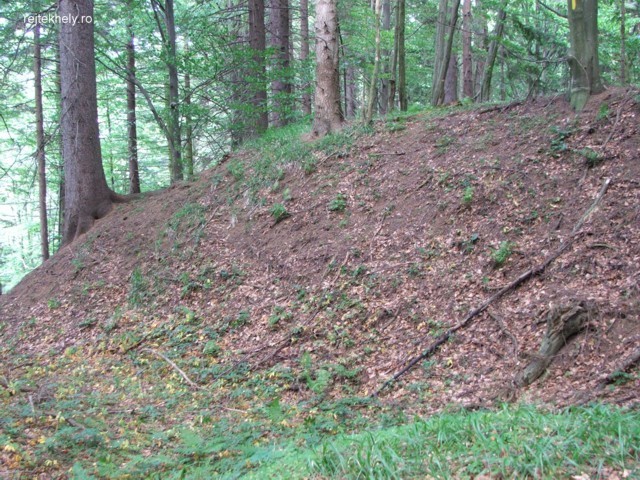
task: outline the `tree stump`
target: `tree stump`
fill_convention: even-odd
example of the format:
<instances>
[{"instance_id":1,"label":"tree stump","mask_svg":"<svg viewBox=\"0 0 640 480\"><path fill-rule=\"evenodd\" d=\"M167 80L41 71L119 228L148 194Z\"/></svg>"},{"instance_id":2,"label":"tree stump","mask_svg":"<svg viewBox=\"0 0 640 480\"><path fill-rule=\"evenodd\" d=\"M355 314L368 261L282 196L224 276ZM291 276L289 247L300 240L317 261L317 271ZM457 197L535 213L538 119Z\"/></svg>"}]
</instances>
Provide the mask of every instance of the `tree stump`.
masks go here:
<instances>
[{"instance_id":1,"label":"tree stump","mask_svg":"<svg viewBox=\"0 0 640 480\"><path fill-rule=\"evenodd\" d=\"M595 305L585 301L580 301L553 307L548 310L546 315L547 331L542 340L540 348L534 359L516 377L515 381L517 386L521 387L529 385L539 378L554 360L556 354L565 346L568 339L583 330L589 323L595 311Z\"/></svg>"}]
</instances>

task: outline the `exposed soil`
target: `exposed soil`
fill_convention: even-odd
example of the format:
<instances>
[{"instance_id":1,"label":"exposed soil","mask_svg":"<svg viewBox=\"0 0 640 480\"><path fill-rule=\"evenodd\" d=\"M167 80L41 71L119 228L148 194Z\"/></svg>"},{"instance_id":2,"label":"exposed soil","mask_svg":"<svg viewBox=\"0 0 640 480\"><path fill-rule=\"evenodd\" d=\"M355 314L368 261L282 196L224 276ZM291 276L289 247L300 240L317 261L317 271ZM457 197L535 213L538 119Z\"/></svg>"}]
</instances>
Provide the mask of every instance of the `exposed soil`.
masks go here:
<instances>
[{"instance_id":1,"label":"exposed soil","mask_svg":"<svg viewBox=\"0 0 640 480\"><path fill-rule=\"evenodd\" d=\"M278 365L298 368L303 352L309 352L315 364L340 363L360 371L348 384L350 394L370 394L464 315L522 272L538 264L570 238L573 227L590 205L607 177L612 184L568 250L539 275L503 297L482 314L435 353L428 365L421 364L380 394L382 402L405 402L417 411L435 411L450 403L486 406L512 398L563 405L598 399L619 403L637 402L640 389L637 366L625 383L598 389L601 380L640 343L640 110L637 91L610 90L591 99L586 109L576 116L563 98L548 98L490 109L458 110L446 116L424 115L375 124L375 133L359 136L353 146L333 156L317 151L317 171L307 174L296 164L289 165L276 187L259 192L264 204L252 202L247 192L240 192L225 163L204 173L196 183L179 185L118 206L86 235L56 254L0 300L0 353L3 375L18 376L23 366L76 345L94 345L90 355L120 355L113 345L100 349L105 325L117 315L117 332L143 332L187 309L220 334L218 363L262 370ZM537 352L545 331L544 314L551 306L574 301L590 301L598 309L588 328L569 340L542 377L526 388L515 388L514 379ZM285 396L290 402L310 396L309 390L293 384ZM291 215L276 224L270 208L281 201ZM200 356L205 342L196 338L180 358ZM144 336L134 348L152 347L161 351L164 345ZM246 162L249 174L254 152L243 152L232 159ZM346 390L337 381L327 395L344 396ZM216 378L198 379L205 385ZM286 188L291 198L282 200Z\"/></svg>"}]
</instances>

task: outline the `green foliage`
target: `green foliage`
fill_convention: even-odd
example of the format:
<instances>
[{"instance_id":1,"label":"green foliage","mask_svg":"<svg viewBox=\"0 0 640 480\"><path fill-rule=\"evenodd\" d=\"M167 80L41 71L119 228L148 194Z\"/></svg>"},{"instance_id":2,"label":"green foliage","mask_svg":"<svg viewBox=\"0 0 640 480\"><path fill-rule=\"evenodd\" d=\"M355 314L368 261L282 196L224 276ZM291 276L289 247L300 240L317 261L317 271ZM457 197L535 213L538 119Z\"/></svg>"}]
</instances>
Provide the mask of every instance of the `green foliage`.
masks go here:
<instances>
[{"instance_id":1,"label":"green foliage","mask_svg":"<svg viewBox=\"0 0 640 480\"><path fill-rule=\"evenodd\" d=\"M278 223L285 219L290 217L290 214L282 203L276 203L271 207L270 212L271 216L275 219L275 223Z\"/></svg>"},{"instance_id":2,"label":"green foliage","mask_svg":"<svg viewBox=\"0 0 640 480\"><path fill-rule=\"evenodd\" d=\"M149 282L144 276L140 268L139 267L135 267L130 276L130 283L128 297L129 305L136 307L142 306L149 295Z\"/></svg>"},{"instance_id":3,"label":"green foliage","mask_svg":"<svg viewBox=\"0 0 640 480\"><path fill-rule=\"evenodd\" d=\"M577 152L584 158L586 163L589 168L593 168L597 166L604 161L604 157L601 154L590 148L586 147Z\"/></svg>"},{"instance_id":4,"label":"green foliage","mask_svg":"<svg viewBox=\"0 0 640 480\"><path fill-rule=\"evenodd\" d=\"M496 268L500 267L505 263L512 253L513 244L508 241L502 241L497 249L493 249L491 253L491 257L493 261Z\"/></svg>"},{"instance_id":5,"label":"green foliage","mask_svg":"<svg viewBox=\"0 0 640 480\"><path fill-rule=\"evenodd\" d=\"M467 206L471 204L473 200L474 193L474 189L473 186L469 185L464 190L462 198L462 203Z\"/></svg>"},{"instance_id":6,"label":"green foliage","mask_svg":"<svg viewBox=\"0 0 640 480\"><path fill-rule=\"evenodd\" d=\"M347 203L347 197L343 193L339 193L329 202L328 209L329 211L338 212L342 212L346 209Z\"/></svg>"},{"instance_id":7,"label":"green foliage","mask_svg":"<svg viewBox=\"0 0 640 480\"><path fill-rule=\"evenodd\" d=\"M619 471L626 469L640 473L640 453L631 446L640 438L640 418L638 412L621 410L604 406L577 408L557 413L550 413L522 406L515 408L504 408L496 412L481 411L439 415L403 426L340 437L324 442L317 451L311 465L316 474L331 478L421 478L427 475L434 478L458 478L484 476L507 478L567 478L587 472L599 476L604 472L604 465Z\"/></svg>"},{"instance_id":8,"label":"green foliage","mask_svg":"<svg viewBox=\"0 0 640 480\"><path fill-rule=\"evenodd\" d=\"M573 128L565 128L556 126L552 126L550 129L553 136L551 140L551 151L555 153L561 153L570 149L564 140L568 139L574 132Z\"/></svg>"}]
</instances>

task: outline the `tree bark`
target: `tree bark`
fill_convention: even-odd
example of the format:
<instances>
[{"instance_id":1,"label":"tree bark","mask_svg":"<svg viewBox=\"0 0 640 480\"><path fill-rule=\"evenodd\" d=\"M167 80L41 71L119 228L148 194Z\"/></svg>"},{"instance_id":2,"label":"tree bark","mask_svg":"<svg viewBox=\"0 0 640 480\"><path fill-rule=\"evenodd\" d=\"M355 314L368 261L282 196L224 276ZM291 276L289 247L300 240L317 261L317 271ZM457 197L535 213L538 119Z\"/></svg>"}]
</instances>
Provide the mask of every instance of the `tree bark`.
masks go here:
<instances>
[{"instance_id":1,"label":"tree bark","mask_svg":"<svg viewBox=\"0 0 640 480\"><path fill-rule=\"evenodd\" d=\"M134 34L131 22L129 22L127 27L129 36L129 40L127 44L127 79L126 83L127 97L127 118L128 140L129 194L141 193L140 184L138 159L137 142L136 95L135 97L136 87L133 79L136 75Z\"/></svg>"},{"instance_id":2,"label":"tree bark","mask_svg":"<svg viewBox=\"0 0 640 480\"><path fill-rule=\"evenodd\" d=\"M620 83L624 86L627 82L627 75L626 68L627 70L626 51L626 9L625 0L620 0L620 35L621 39L620 50Z\"/></svg>"},{"instance_id":3,"label":"tree bark","mask_svg":"<svg viewBox=\"0 0 640 480\"><path fill-rule=\"evenodd\" d=\"M271 89L273 98L272 107L272 115L273 125L278 127L286 125L289 121L292 111L292 106L290 101L292 92L292 86L290 80L290 33L289 0L271 0L271 12L270 16L271 34L271 45L274 51L273 62L273 69L275 74L275 78L271 84Z\"/></svg>"},{"instance_id":4,"label":"tree bark","mask_svg":"<svg viewBox=\"0 0 640 480\"><path fill-rule=\"evenodd\" d=\"M194 153L193 130L191 110L191 82L190 75L187 71L184 78L185 100L184 98L185 112L185 148L184 163L186 179L190 181L194 179Z\"/></svg>"},{"instance_id":5,"label":"tree bark","mask_svg":"<svg viewBox=\"0 0 640 480\"><path fill-rule=\"evenodd\" d=\"M266 40L264 16L265 11L264 4L264 0L249 0L249 41L253 56L252 62L253 72L251 76L252 92L252 103L254 110L252 115L254 118L249 127L249 132L250 136L255 136L265 131L268 127L268 120L267 101L265 55Z\"/></svg>"},{"instance_id":6,"label":"tree bark","mask_svg":"<svg viewBox=\"0 0 640 480\"><path fill-rule=\"evenodd\" d=\"M308 0L300 0L300 25L301 45L300 60L306 72L306 63L310 53L309 40ZM301 89L303 93L302 96L302 108L304 115L311 115L311 96L308 90L309 86L306 82L304 82Z\"/></svg>"},{"instance_id":7,"label":"tree bark","mask_svg":"<svg viewBox=\"0 0 640 480\"><path fill-rule=\"evenodd\" d=\"M171 134L170 148L171 152L171 179L172 183L183 179L183 168L181 154L182 141L181 140L180 117L179 83L177 67L176 40L176 33L173 0L165 0L165 21L167 33L167 61L169 80L169 105L170 109L169 122L169 127Z\"/></svg>"},{"instance_id":8,"label":"tree bark","mask_svg":"<svg viewBox=\"0 0 640 480\"><path fill-rule=\"evenodd\" d=\"M90 229L96 219L102 218L111 210L113 201L119 198L108 188L102 164L97 112L95 59L94 54L93 2L89 0L61 0L59 4L60 17L80 15L76 24L62 23L60 27L60 48L62 111L61 126L63 137L63 148L65 179L65 207L62 245L66 245Z\"/></svg>"},{"instance_id":9,"label":"tree bark","mask_svg":"<svg viewBox=\"0 0 640 480\"><path fill-rule=\"evenodd\" d=\"M45 143L44 124L42 96L42 65L40 35L40 25L37 21L34 27L34 69L35 103L36 131L37 150L36 153L39 187L39 212L41 253L43 261L49 259L48 221L46 195L47 195L46 174Z\"/></svg>"},{"instance_id":10,"label":"tree bark","mask_svg":"<svg viewBox=\"0 0 640 480\"><path fill-rule=\"evenodd\" d=\"M407 111L408 107L408 102L406 86L406 74L405 51L405 31L406 5L405 0L398 0L398 7L396 21L396 28L397 46L398 50L397 57L398 75L397 86L400 108L401 111Z\"/></svg>"},{"instance_id":11,"label":"tree bark","mask_svg":"<svg viewBox=\"0 0 640 480\"><path fill-rule=\"evenodd\" d=\"M458 59L456 54L451 54L449 63L445 80L444 93L444 105L450 105L458 101Z\"/></svg>"},{"instance_id":12,"label":"tree bark","mask_svg":"<svg viewBox=\"0 0 640 480\"><path fill-rule=\"evenodd\" d=\"M472 33L471 0L464 0L463 5L463 20L462 43L462 48L463 52L462 56L463 88L463 98L473 98L474 94L473 81L472 45Z\"/></svg>"},{"instance_id":13,"label":"tree bark","mask_svg":"<svg viewBox=\"0 0 640 480\"><path fill-rule=\"evenodd\" d=\"M480 92L480 101L483 102L489 101L491 96L491 84L493 71L501 39L503 34L506 17L506 6L507 2L505 1L503 8L500 9L495 29L493 34L493 38L490 44L484 71Z\"/></svg>"},{"instance_id":14,"label":"tree bark","mask_svg":"<svg viewBox=\"0 0 640 480\"><path fill-rule=\"evenodd\" d=\"M375 48L374 67L370 83L368 102L363 121L365 125L371 123L377 98L377 86L379 74L381 57L381 31L380 27L381 11L381 0L375 0Z\"/></svg>"},{"instance_id":15,"label":"tree bark","mask_svg":"<svg viewBox=\"0 0 640 480\"><path fill-rule=\"evenodd\" d=\"M315 102L315 113L313 125L313 135L319 138L342 128L343 118L340 101L339 78L338 45L337 37L338 27L338 20L336 4L335 0L317 0L315 25L316 39L316 79Z\"/></svg>"},{"instance_id":16,"label":"tree bark","mask_svg":"<svg viewBox=\"0 0 640 480\"><path fill-rule=\"evenodd\" d=\"M390 51L386 46L381 53L381 60L383 63L383 74L381 78L380 86L379 113L384 116L387 112L389 107L390 85L390 67L392 51ZM385 31L391 31L391 0L382 0L382 29Z\"/></svg>"},{"instance_id":17,"label":"tree bark","mask_svg":"<svg viewBox=\"0 0 640 480\"><path fill-rule=\"evenodd\" d=\"M577 111L582 110L591 94L599 93L604 89L601 81L598 54L598 27L597 23L598 9L597 0L568 0L568 16L570 32L570 41L571 47L568 59L571 76L571 83L570 96L571 106Z\"/></svg>"},{"instance_id":18,"label":"tree bark","mask_svg":"<svg viewBox=\"0 0 640 480\"><path fill-rule=\"evenodd\" d=\"M451 19L447 22L448 0L440 0L438 22L436 37L436 56L435 60L431 103L434 106L441 104L444 99L444 85L451 56L453 40L455 33L455 26L457 22L460 0L453 0L453 5L451 9Z\"/></svg>"}]
</instances>

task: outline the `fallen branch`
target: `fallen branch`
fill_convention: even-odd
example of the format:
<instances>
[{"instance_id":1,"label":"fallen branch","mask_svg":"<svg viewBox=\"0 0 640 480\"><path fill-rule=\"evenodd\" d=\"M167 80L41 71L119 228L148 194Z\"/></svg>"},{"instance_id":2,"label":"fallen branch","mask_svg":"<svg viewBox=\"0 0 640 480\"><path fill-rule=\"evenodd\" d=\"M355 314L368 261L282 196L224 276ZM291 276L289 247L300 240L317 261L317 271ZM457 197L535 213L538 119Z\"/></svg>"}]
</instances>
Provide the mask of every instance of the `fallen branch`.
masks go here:
<instances>
[{"instance_id":1,"label":"fallen branch","mask_svg":"<svg viewBox=\"0 0 640 480\"><path fill-rule=\"evenodd\" d=\"M584 223L598 205L609 187L611 179L605 178L599 192L591 205L580 218L574 227L569 238L563 242L557 250L552 254L541 264L528 270L486 300L478 307L473 310L461 321L442 334L424 351L419 355L414 358L402 369L375 391L371 396L376 397L386 388L394 383L417 364L421 361L429 357L437 351L440 346L449 340L454 333L470 324L473 319L488 308L488 306L529 279L540 274L572 245Z\"/></svg>"},{"instance_id":2,"label":"fallen branch","mask_svg":"<svg viewBox=\"0 0 640 480\"><path fill-rule=\"evenodd\" d=\"M151 353L159 357L164 360L174 369L178 372L189 385L196 389L203 388L194 382L187 376L185 372L178 367L173 361L163 354L157 351L150 348L144 348L140 351Z\"/></svg>"}]
</instances>

